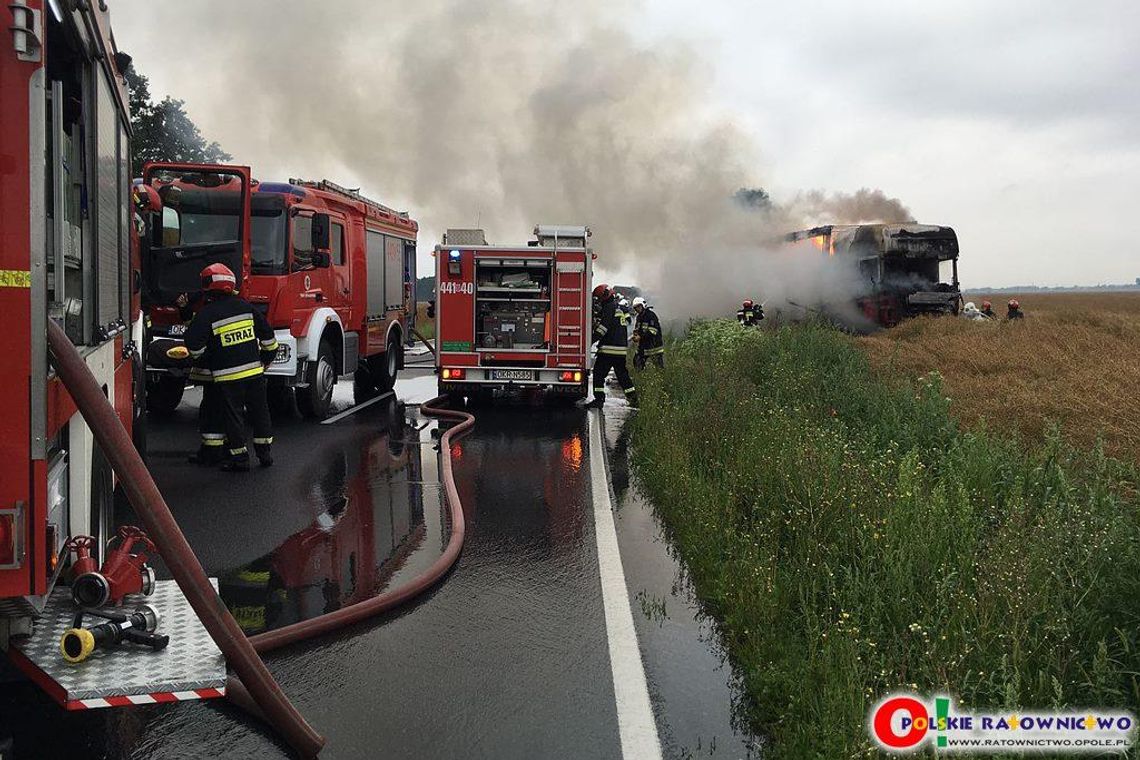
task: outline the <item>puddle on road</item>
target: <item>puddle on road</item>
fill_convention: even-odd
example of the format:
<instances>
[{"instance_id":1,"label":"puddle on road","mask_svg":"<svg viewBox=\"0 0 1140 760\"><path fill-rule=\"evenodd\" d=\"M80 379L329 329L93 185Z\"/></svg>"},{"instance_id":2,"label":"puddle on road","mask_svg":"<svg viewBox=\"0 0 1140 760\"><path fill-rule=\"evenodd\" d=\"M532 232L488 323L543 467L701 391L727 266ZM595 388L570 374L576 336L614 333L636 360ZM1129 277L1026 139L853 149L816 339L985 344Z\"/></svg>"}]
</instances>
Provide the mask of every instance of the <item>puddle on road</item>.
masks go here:
<instances>
[{"instance_id":1,"label":"puddle on road","mask_svg":"<svg viewBox=\"0 0 1140 760\"><path fill-rule=\"evenodd\" d=\"M342 446L332 450L325 449L299 481L309 484L303 498L310 502L315 517L307 526L287 537L268 554L219 574L219 593L244 632L251 635L315 617L377 596L395 583L408 571L437 558L447 529L436 475L436 454L429 444L427 420L404 418L402 404L398 414L388 414L385 428L347 437Z\"/></svg>"}]
</instances>

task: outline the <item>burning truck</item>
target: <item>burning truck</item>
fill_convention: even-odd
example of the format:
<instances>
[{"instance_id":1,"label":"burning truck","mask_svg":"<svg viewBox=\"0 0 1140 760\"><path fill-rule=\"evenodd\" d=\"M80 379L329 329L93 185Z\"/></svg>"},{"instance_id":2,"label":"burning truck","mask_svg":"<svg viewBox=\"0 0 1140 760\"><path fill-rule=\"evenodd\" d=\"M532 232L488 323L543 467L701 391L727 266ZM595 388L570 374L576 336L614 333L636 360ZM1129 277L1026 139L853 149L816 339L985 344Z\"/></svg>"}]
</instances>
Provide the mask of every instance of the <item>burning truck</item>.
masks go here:
<instances>
[{"instance_id":1,"label":"burning truck","mask_svg":"<svg viewBox=\"0 0 1140 760\"><path fill-rule=\"evenodd\" d=\"M830 257L842 260L853 266L855 300L861 315L874 324L889 328L909 317L925 314L958 315L961 304L957 264L959 253L957 236L951 227L906 223L899 224L826 225L787 234L786 241L794 245L809 245Z\"/></svg>"}]
</instances>

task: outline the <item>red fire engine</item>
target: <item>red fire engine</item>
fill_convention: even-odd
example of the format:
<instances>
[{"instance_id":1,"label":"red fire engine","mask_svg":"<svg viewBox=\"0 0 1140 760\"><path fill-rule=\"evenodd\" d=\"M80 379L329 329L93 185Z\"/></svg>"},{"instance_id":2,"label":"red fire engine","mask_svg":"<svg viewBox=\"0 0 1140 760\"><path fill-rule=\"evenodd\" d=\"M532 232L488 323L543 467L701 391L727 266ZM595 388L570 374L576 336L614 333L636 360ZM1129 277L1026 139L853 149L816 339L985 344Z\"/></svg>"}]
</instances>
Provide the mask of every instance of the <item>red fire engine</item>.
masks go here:
<instances>
[{"instance_id":1,"label":"red fire engine","mask_svg":"<svg viewBox=\"0 0 1140 760\"><path fill-rule=\"evenodd\" d=\"M437 294L436 319L438 381L440 392L453 396L481 397L535 389L576 400L586 396L591 322L590 288L593 254L587 246L588 227L540 225L535 228L535 239L522 246L488 246L482 230L449 230L435 250Z\"/></svg>"},{"instance_id":2,"label":"red fire engine","mask_svg":"<svg viewBox=\"0 0 1140 760\"><path fill-rule=\"evenodd\" d=\"M0 336L0 387L5 388L0 412L0 647L6 648L9 636L28 633L60 574L63 543L69 535L93 534L101 547L109 537L114 479L109 464L48 363L47 319L56 319L79 349L129 431L135 419L136 342L141 338L136 268L132 267L128 100L123 72L131 59L115 50L107 12L94 3L68 4L15 0L9 6L12 21L0 59L0 220L0 311L7 322Z\"/></svg>"},{"instance_id":3,"label":"red fire engine","mask_svg":"<svg viewBox=\"0 0 1140 760\"><path fill-rule=\"evenodd\" d=\"M144 295L148 311L147 351L148 409L169 412L180 403L187 377L195 376L187 361L169 358L166 351L180 343L194 304L179 305L181 295L193 296L198 287L198 272L209 263L221 261L240 274L239 292L264 312L277 333L280 349L268 373L272 391L296 387L298 407L308 417L322 419L327 416L336 379L352 374L357 401L391 389L403 362L403 349L414 315L415 249L418 226L409 216L327 181L254 182L250 205L250 254L244 259L233 259L240 219L238 177L207 167L186 174L157 163L144 168L144 182L154 186L163 200L162 218L150 226L153 231L143 246Z\"/></svg>"},{"instance_id":4,"label":"red fire engine","mask_svg":"<svg viewBox=\"0 0 1140 760\"><path fill-rule=\"evenodd\" d=\"M219 697L224 693L225 661L173 581L159 581L147 588L148 621L168 620L170 648L139 662L127 646L101 650L77 666L61 657L61 633L77 626L71 593L57 582L66 563L64 548L69 537L91 536L92 565L109 574L104 558L113 522L114 473L73 401L48 364L48 319L55 320L75 345L128 431L139 431L137 412L143 377L136 346L142 339L138 245L142 218L135 213L129 170L130 126L124 72L131 59L115 49L105 4L11 0L9 34L0 56L0 307L7 324L0 338L0 386L6 391L0 405L0 650L37 685L69 710Z\"/></svg>"}]
</instances>

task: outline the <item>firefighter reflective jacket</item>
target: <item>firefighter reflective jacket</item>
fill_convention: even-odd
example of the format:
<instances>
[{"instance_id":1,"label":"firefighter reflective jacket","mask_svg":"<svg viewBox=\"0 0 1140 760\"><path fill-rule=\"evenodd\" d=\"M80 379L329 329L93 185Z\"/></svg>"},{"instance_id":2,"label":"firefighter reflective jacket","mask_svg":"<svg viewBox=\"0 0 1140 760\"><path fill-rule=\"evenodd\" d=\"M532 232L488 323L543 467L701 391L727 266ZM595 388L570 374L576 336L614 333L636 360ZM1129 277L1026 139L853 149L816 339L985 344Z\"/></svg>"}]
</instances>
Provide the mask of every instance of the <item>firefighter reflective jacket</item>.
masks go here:
<instances>
[{"instance_id":1,"label":"firefighter reflective jacket","mask_svg":"<svg viewBox=\"0 0 1140 760\"><path fill-rule=\"evenodd\" d=\"M598 352L604 354L625 356L628 348L628 334L625 315L618 307L616 299L611 298L601 304L598 322L593 335L593 341L599 342Z\"/></svg>"},{"instance_id":2,"label":"firefighter reflective jacket","mask_svg":"<svg viewBox=\"0 0 1140 760\"><path fill-rule=\"evenodd\" d=\"M635 330L638 337L638 350L646 356L650 356L664 353L663 338L659 319L649 306L645 306L637 317Z\"/></svg>"},{"instance_id":3,"label":"firefighter reflective jacket","mask_svg":"<svg viewBox=\"0 0 1140 760\"><path fill-rule=\"evenodd\" d=\"M756 305L747 309L742 308L737 311L737 317L740 324L747 326L753 326L758 324L764 317L762 306Z\"/></svg>"},{"instance_id":4,"label":"firefighter reflective jacket","mask_svg":"<svg viewBox=\"0 0 1140 760\"><path fill-rule=\"evenodd\" d=\"M200 368L209 374L214 382L236 381L262 374L264 370L263 363L271 362L278 346L274 333L264 316L243 299L234 295L223 295L207 302L194 318L185 334L185 344Z\"/></svg>"}]
</instances>

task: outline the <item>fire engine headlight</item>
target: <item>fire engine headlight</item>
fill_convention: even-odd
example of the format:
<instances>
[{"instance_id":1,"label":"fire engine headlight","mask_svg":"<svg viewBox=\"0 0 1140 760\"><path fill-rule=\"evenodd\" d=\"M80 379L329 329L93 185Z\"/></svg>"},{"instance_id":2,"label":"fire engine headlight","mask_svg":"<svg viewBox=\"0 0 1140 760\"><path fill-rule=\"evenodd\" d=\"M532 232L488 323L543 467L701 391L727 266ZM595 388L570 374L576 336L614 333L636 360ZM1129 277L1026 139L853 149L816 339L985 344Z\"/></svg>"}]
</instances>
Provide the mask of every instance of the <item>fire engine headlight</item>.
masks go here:
<instances>
[{"instance_id":1,"label":"fire engine headlight","mask_svg":"<svg viewBox=\"0 0 1140 760\"><path fill-rule=\"evenodd\" d=\"M290 359L290 346L286 344L279 344L272 363L287 363Z\"/></svg>"}]
</instances>

